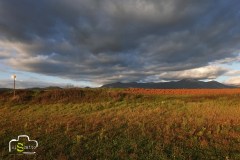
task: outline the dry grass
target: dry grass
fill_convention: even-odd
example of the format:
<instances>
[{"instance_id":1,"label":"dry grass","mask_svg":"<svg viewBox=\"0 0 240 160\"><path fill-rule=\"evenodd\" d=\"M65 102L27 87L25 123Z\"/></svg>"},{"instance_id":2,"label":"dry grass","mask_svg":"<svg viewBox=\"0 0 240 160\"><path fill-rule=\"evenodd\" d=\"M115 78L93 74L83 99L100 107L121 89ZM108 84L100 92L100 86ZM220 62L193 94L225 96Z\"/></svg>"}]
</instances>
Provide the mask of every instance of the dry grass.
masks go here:
<instances>
[{"instance_id":1,"label":"dry grass","mask_svg":"<svg viewBox=\"0 0 240 160\"><path fill-rule=\"evenodd\" d=\"M191 95L138 94L126 93L127 90L88 89L84 90L69 90L29 91L22 90L17 92L19 97L12 99L9 92L0 93L0 114L1 118L0 129L0 143L2 159L9 159L13 158L8 154L8 141L20 134L27 134L32 138L38 140L39 144L37 159L59 159L152 159L240 159L240 96L238 93L226 94L211 94Z\"/></svg>"}]
</instances>

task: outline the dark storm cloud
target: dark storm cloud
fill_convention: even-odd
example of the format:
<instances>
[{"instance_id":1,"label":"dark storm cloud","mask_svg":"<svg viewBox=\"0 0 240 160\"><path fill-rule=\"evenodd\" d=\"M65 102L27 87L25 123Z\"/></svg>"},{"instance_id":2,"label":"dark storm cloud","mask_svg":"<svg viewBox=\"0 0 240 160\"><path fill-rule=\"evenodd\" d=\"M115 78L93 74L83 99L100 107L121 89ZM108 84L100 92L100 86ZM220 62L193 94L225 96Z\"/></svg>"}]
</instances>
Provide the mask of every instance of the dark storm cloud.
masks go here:
<instances>
[{"instance_id":1,"label":"dark storm cloud","mask_svg":"<svg viewBox=\"0 0 240 160\"><path fill-rule=\"evenodd\" d=\"M8 59L7 63L16 68L28 71L40 73L79 80L86 80L99 83L103 83L115 81L139 81L147 79L155 75L160 75L167 72L174 72L207 66L210 62L219 61L227 58L234 59L239 51L240 33L240 24L239 20L240 16L240 3L236 0L229 1L223 0L203 0L199 1L183 0L104 0L100 1L96 0L43 0L39 1L29 0L0 0L0 39L3 44L12 44L8 48L15 47L15 54ZM224 73L214 71L212 74L216 77ZM6 55L0 51L0 57ZM167 79L167 73L164 77L158 79ZM208 75L204 78L212 77Z\"/></svg>"}]
</instances>

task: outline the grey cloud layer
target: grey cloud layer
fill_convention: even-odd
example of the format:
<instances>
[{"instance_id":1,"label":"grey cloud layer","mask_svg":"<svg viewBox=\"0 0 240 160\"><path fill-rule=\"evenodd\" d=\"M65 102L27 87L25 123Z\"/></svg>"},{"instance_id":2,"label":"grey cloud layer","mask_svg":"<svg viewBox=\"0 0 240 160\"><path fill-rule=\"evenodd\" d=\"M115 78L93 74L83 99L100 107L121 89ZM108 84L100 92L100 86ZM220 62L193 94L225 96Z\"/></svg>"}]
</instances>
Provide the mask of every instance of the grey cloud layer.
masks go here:
<instances>
[{"instance_id":1,"label":"grey cloud layer","mask_svg":"<svg viewBox=\"0 0 240 160\"><path fill-rule=\"evenodd\" d=\"M228 58L234 59L239 51L240 33L240 3L236 0L229 1L223 0L203 0L199 1L183 0L104 0L100 1L96 0L43 0L39 1L27 0L15 1L17 0L0 0L0 48L4 48L2 44L13 44L16 53L7 58L6 54L0 50L0 59L4 58L7 64L19 69L78 80L85 80L98 83L104 83L116 81L135 81L146 80L155 75L160 75L166 72L173 71L173 72L206 66L211 62ZM211 74L216 77L224 73L215 71ZM167 79L166 74L165 77L159 77L159 79ZM211 77L212 76L207 75L202 79ZM11 45L8 50L12 50Z\"/></svg>"}]
</instances>

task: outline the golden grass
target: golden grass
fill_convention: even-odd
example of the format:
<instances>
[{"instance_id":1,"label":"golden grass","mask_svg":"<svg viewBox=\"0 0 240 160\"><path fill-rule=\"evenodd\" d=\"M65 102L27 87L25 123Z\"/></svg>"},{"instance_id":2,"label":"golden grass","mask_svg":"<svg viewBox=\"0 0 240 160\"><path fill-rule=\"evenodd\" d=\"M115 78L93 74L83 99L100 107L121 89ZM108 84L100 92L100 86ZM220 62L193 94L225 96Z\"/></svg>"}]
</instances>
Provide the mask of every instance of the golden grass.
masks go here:
<instances>
[{"instance_id":1,"label":"golden grass","mask_svg":"<svg viewBox=\"0 0 240 160\"><path fill-rule=\"evenodd\" d=\"M67 90L41 91L37 93L33 91L18 91L19 99L13 99L9 98L11 93L0 93L0 115L1 119L0 128L0 145L2 149L0 155L5 159L9 159L13 158L8 154L8 141L20 134L26 134L39 141L39 145L37 159L131 159L236 159L240 159L240 95L236 93L230 94L178 95L180 94L164 95L127 93L123 90L88 89L86 90Z\"/></svg>"}]
</instances>

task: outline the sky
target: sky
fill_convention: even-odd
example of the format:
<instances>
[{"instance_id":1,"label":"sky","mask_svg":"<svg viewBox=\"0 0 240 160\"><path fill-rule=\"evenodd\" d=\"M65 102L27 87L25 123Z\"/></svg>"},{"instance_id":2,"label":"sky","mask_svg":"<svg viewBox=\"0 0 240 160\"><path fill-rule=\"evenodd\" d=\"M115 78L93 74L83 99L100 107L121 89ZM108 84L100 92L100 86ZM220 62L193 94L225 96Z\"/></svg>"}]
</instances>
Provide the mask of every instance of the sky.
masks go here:
<instances>
[{"instance_id":1,"label":"sky","mask_svg":"<svg viewBox=\"0 0 240 160\"><path fill-rule=\"evenodd\" d=\"M207 81L214 80L227 84L240 85L240 2L236 0L204 0L198 1L186 0L72 0L0 0L0 87L12 87L11 74L17 74L17 88L23 88L53 86L66 86L73 85L79 87L97 87L107 83L120 82L152 82L173 81L188 78Z\"/></svg>"}]
</instances>

